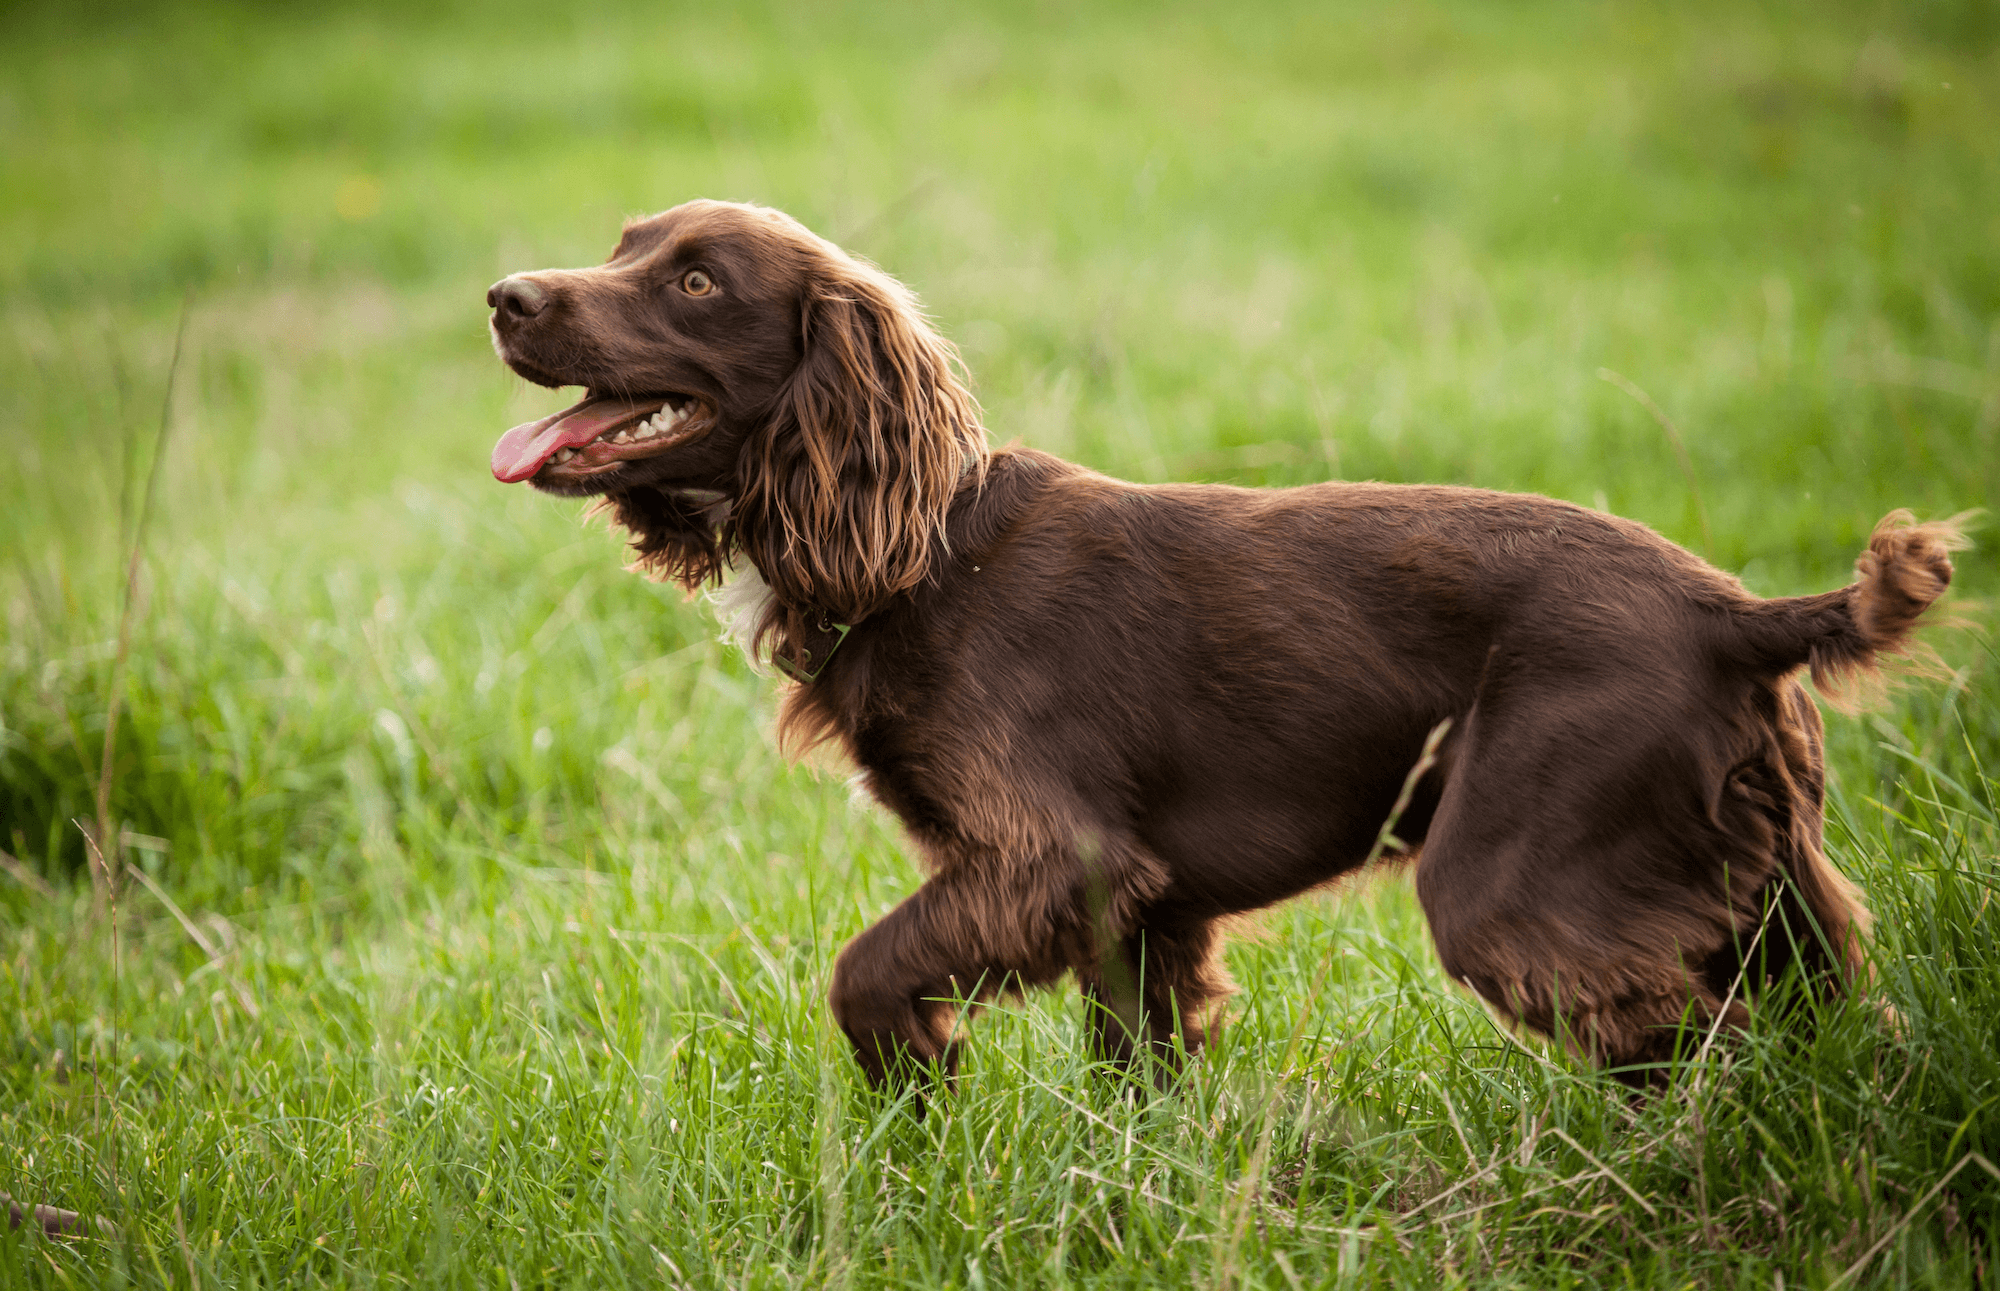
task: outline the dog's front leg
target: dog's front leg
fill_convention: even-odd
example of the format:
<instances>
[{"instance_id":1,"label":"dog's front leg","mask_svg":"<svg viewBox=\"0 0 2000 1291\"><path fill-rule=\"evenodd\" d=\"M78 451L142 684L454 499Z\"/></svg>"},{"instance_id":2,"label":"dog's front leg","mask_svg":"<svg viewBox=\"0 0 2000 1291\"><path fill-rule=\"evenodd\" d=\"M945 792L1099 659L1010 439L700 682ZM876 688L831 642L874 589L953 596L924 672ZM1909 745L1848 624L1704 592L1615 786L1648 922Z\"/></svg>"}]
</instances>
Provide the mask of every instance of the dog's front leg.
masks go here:
<instances>
[{"instance_id":1,"label":"dog's front leg","mask_svg":"<svg viewBox=\"0 0 2000 1291\"><path fill-rule=\"evenodd\" d=\"M1220 959L1220 938L1212 921L1187 917L1145 923L1136 931L1101 948L1097 963L1077 972L1089 1022L1093 1057L1135 1071L1144 1066L1154 1083L1163 1086L1207 1043L1219 1022L1221 1001L1233 990Z\"/></svg>"},{"instance_id":2,"label":"dog's front leg","mask_svg":"<svg viewBox=\"0 0 2000 1291\"><path fill-rule=\"evenodd\" d=\"M948 1078L956 1068L953 1029L964 1008L1004 990L1047 984L1068 969L1063 923L1046 902L999 901L991 881L941 876L929 882L845 948L835 963L829 1004L872 1084L898 1086L936 1072Z\"/></svg>"},{"instance_id":3,"label":"dog's front leg","mask_svg":"<svg viewBox=\"0 0 2000 1291\"><path fill-rule=\"evenodd\" d=\"M937 934L927 916L925 892L920 890L847 946L835 962L829 997L836 1020L854 1047L856 1058L873 1086L903 1085L933 1069L947 1076L955 1069L951 1008L952 975Z\"/></svg>"}]
</instances>

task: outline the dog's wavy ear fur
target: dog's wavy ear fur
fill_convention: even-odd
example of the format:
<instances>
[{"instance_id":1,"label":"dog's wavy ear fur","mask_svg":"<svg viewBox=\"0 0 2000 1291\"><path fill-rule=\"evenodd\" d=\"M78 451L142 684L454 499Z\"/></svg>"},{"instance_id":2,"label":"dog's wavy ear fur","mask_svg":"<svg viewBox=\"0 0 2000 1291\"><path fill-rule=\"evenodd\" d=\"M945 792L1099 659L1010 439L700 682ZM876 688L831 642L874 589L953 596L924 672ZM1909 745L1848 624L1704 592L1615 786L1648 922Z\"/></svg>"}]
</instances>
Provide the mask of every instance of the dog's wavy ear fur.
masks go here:
<instances>
[{"instance_id":1,"label":"dog's wavy ear fur","mask_svg":"<svg viewBox=\"0 0 2000 1291\"><path fill-rule=\"evenodd\" d=\"M774 596L752 639L797 664L806 643L829 623L856 624L923 580L942 545L949 503L967 471L983 471L988 451L975 400L957 377L957 352L924 320L911 293L890 277L823 242L808 271L801 307L802 360L780 395L772 416L746 444L739 462L740 488L732 518L733 540L760 569Z\"/></svg>"}]
</instances>

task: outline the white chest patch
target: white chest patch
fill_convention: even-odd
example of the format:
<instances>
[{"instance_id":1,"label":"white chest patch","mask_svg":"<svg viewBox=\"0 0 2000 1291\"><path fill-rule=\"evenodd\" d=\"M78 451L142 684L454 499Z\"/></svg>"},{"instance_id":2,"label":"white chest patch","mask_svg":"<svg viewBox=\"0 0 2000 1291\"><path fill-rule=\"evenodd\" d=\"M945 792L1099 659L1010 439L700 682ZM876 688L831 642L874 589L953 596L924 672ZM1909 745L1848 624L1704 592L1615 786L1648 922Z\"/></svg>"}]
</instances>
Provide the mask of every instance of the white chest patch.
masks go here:
<instances>
[{"instance_id":1,"label":"white chest patch","mask_svg":"<svg viewBox=\"0 0 2000 1291\"><path fill-rule=\"evenodd\" d=\"M740 560L731 567L730 577L724 586L707 594L706 599L714 612L721 629L721 640L738 648L758 672L768 671L768 663L753 650L755 633L773 605L774 594L754 565L746 560Z\"/></svg>"}]
</instances>

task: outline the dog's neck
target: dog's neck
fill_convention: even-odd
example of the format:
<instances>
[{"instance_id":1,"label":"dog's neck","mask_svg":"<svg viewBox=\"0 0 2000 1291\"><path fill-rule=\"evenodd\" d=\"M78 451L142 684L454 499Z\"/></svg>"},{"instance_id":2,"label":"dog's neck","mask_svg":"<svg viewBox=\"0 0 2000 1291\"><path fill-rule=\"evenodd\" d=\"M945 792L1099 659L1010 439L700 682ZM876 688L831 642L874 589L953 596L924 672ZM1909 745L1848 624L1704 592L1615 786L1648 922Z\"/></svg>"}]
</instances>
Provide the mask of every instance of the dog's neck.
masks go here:
<instances>
[{"instance_id":1,"label":"dog's neck","mask_svg":"<svg viewBox=\"0 0 2000 1291\"><path fill-rule=\"evenodd\" d=\"M976 566L1023 504L1054 474L1077 469L1048 455L1028 450L1003 449L967 459L932 569L928 587L936 592L960 563ZM721 628L720 639L740 650L756 669L765 671L768 663L754 650L759 627L779 610L778 595L752 560L739 551L729 566L724 583L704 595ZM803 643L812 657L804 674L787 669L794 679L808 680L818 672L852 625L837 623L813 605L801 608L815 630L813 640Z\"/></svg>"}]
</instances>

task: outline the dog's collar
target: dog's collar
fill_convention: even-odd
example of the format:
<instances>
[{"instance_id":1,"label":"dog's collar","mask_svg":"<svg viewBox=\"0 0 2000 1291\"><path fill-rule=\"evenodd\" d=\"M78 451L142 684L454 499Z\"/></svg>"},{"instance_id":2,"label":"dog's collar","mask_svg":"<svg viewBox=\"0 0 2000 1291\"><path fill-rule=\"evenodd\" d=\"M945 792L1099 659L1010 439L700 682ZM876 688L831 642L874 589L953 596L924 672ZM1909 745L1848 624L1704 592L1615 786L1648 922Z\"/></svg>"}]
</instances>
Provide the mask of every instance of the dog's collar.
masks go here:
<instances>
[{"instance_id":1,"label":"dog's collar","mask_svg":"<svg viewBox=\"0 0 2000 1291\"><path fill-rule=\"evenodd\" d=\"M795 663L790 659L777 654L772 661L791 679L802 684L814 681L824 670L833 654L851 630L852 625L834 623L823 613L816 624L808 627L809 643L800 649L801 663Z\"/></svg>"}]
</instances>

